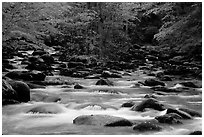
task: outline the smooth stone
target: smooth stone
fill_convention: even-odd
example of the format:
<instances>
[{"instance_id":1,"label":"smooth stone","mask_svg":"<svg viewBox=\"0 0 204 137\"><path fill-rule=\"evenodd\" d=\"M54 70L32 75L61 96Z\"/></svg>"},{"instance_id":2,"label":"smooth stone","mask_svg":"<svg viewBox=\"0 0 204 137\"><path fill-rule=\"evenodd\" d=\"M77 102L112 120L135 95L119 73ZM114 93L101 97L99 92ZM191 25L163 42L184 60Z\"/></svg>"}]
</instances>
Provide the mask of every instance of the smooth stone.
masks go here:
<instances>
[{"instance_id":1,"label":"smooth stone","mask_svg":"<svg viewBox=\"0 0 204 137\"><path fill-rule=\"evenodd\" d=\"M145 100L144 100L139 104L135 104L131 109L131 110L136 111L144 111L146 107L147 108L151 108L156 110L161 111L165 110L165 108L163 104L159 103L156 99L150 98Z\"/></svg>"},{"instance_id":2,"label":"smooth stone","mask_svg":"<svg viewBox=\"0 0 204 137\"><path fill-rule=\"evenodd\" d=\"M203 117L201 116L203 115L198 112L194 110L185 108L179 108L179 110L183 111L189 114L194 117Z\"/></svg>"},{"instance_id":3,"label":"smooth stone","mask_svg":"<svg viewBox=\"0 0 204 137\"><path fill-rule=\"evenodd\" d=\"M136 104L132 101L129 101L124 103L120 106L123 107L131 107L135 105Z\"/></svg>"},{"instance_id":4,"label":"smooth stone","mask_svg":"<svg viewBox=\"0 0 204 137\"><path fill-rule=\"evenodd\" d=\"M173 113L168 113L170 114L167 114L160 116L155 117L155 119L159 121L160 123L175 124L181 124L183 123L179 120L177 120L183 118L177 114Z\"/></svg>"},{"instance_id":5,"label":"smooth stone","mask_svg":"<svg viewBox=\"0 0 204 137\"><path fill-rule=\"evenodd\" d=\"M9 83L16 92L18 97L17 101L22 102L26 102L30 101L30 90L29 86L25 83L21 81L15 81L11 80L13 81L9 81Z\"/></svg>"},{"instance_id":6,"label":"smooth stone","mask_svg":"<svg viewBox=\"0 0 204 137\"><path fill-rule=\"evenodd\" d=\"M143 122L138 124L133 127L133 130L139 131L139 132L154 131L158 131L163 130L161 129L163 128L158 125L154 123L146 121L147 122Z\"/></svg>"},{"instance_id":7,"label":"smooth stone","mask_svg":"<svg viewBox=\"0 0 204 137\"><path fill-rule=\"evenodd\" d=\"M145 86L157 86L158 85L165 86L165 83L154 79L148 79L144 81Z\"/></svg>"},{"instance_id":8,"label":"smooth stone","mask_svg":"<svg viewBox=\"0 0 204 137\"><path fill-rule=\"evenodd\" d=\"M113 82L109 81L111 80L105 79L101 79L97 81L96 84L97 85L102 85L113 86Z\"/></svg>"},{"instance_id":9,"label":"smooth stone","mask_svg":"<svg viewBox=\"0 0 204 137\"><path fill-rule=\"evenodd\" d=\"M192 119L191 115L183 111L174 109L172 108L168 108L166 114L173 113L175 113L179 115L184 119Z\"/></svg>"},{"instance_id":10,"label":"smooth stone","mask_svg":"<svg viewBox=\"0 0 204 137\"><path fill-rule=\"evenodd\" d=\"M83 89L85 88L81 85L77 83L74 87L74 89Z\"/></svg>"},{"instance_id":11,"label":"smooth stone","mask_svg":"<svg viewBox=\"0 0 204 137\"><path fill-rule=\"evenodd\" d=\"M81 115L83 116L79 116L73 120L73 123L79 125L85 125L102 126L115 127L128 126L132 126L132 124L129 120L119 117L112 116L106 115Z\"/></svg>"}]
</instances>

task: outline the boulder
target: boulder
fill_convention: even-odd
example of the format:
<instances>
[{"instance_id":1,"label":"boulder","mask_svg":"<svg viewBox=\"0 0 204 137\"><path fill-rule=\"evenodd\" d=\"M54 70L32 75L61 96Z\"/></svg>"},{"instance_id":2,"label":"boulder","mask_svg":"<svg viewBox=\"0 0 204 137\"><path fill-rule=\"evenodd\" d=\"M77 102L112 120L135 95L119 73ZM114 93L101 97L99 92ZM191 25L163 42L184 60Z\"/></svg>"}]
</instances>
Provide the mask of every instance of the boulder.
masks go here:
<instances>
[{"instance_id":1,"label":"boulder","mask_svg":"<svg viewBox=\"0 0 204 137\"><path fill-rule=\"evenodd\" d=\"M179 115L184 119L192 119L191 115L183 111L171 108L168 108L166 114L173 113L175 113Z\"/></svg>"},{"instance_id":2,"label":"boulder","mask_svg":"<svg viewBox=\"0 0 204 137\"><path fill-rule=\"evenodd\" d=\"M21 81L9 81L9 83L16 92L18 96L18 97L17 101L22 102L26 102L30 101L30 90L29 86L25 83Z\"/></svg>"},{"instance_id":3,"label":"boulder","mask_svg":"<svg viewBox=\"0 0 204 137\"><path fill-rule=\"evenodd\" d=\"M35 81L35 80L39 81L43 81L45 79L46 75L44 73L38 72L34 72L20 71L11 71L13 72L8 72L5 76L10 78L13 79L20 80L31 81Z\"/></svg>"},{"instance_id":4,"label":"boulder","mask_svg":"<svg viewBox=\"0 0 204 137\"><path fill-rule=\"evenodd\" d=\"M102 85L113 86L113 82L112 82L107 79L101 79L97 81L96 84L97 85Z\"/></svg>"},{"instance_id":5,"label":"boulder","mask_svg":"<svg viewBox=\"0 0 204 137\"><path fill-rule=\"evenodd\" d=\"M182 119L182 117L177 114L173 113L168 113L170 114L167 114L160 116L155 117L155 119L159 121L160 123L173 124L179 124L183 123L179 120L177 119Z\"/></svg>"},{"instance_id":6,"label":"boulder","mask_svg":"<svg viewBox=\"0 0 204 137\"><path fill-rule=\"evenodd\" d=\"M154 123L147 121L145 122L143 122L138 124L133 127L133 130L140 131L138 132L152 131L158 131L162 130L162 127L161 127L155 123Z\"/></svg>"},{"instance_id":7,"label":"boulder","mask_svg":"<svg viewBox=\"0 0 204 137\"><path fill-rule=\"evenodd\" d=\"M195 88L202 88L196 85L192 82L180 82L182 83L178 83L186 87Z\"/></svg>"},{"instance_id":8,"label":"boulder","mask_svg":"<svg viewBox=\"0 0 204 137\"><path fill-rule=\"evenodd\" d=\"M117 127L124 126L132 126L132 123L126 119L119 117L112 116L106 115L81 115L83 116L79 116L73 120L73 123L79 125L85 125L102 126Z\"/></svg>"},{"instance_id":9,"label":"boulder","mask_svg":"<svg viewBox=\"0 0 204 137\"><path fill-rule=\"evenodd\" d=\"M201 116L203 115L198 112L194 110L185 108L180 108L178 109L189 114L194 117L203 117Z\"/></svg>"},{"instance_id":10,"label":"boulder","mask_svg":"<svg viewBox=\"0 0 204 137\"><path fill-rule=\"evenodd\" d=\"M150 98L148 99L147 99L143 101L139 104L135 104L131 109L131 110L136 111L144 111L145 108L151 108L156 110L161 111L165 110L165 108L163 104L159 103L156 99Z\"/></svg>"},{"instance_id":11,"label":"boulder","mask_svg":"<svg viewBox=\"0 0 204 137\"><path fill-rule=\"evenodd\" d=\"M83 89L85 88L81 85L77 83L74 87L74 89Z\"/></svg>"},{"instance_id":12,"label":"boulder","mask_svg":"<svg viewBox=\"0 0 204 137\"><path fill-rule=\"evenodd\" d=\"M41 57L44 61L46 64L50 64L54 63L54 59L51 55L47 54L42 55Z\"/></svg>"},{"instance_id":13,"label":"boulder","mask_svg":"<svg viewBox=\"0 0 204 137\"><path fill-rule=\"evenodd\" d=\"M123 107L131 107L135 105L136 104L132 101L129 101L124 103L120 106Z\"/></svg>"},{"instance_id":14,"label":"boulder","mask_svg":"<svg viewBox=\"0 0 204 137\"><path fill-rule=\"evenodd\" d=\"M54 114L63 113L64 111L62 107L60 105L56 104L42 104L38 105L32 108L28 111L26 112L29 113L37 113L50 114Z\"/></svg>"},{"instance_id":15,"label":"boulder","mask_svg":"<svg viewBox=\"0 0 204 137\"><path fill-rule=\"evenodd\" d=\"M165 86L165 83L162 82L154 79L148 79L144 81L145 86L157 86L158 85Z\"/></svg>"},{"instance_id":16,"label":"boulder","mask_svg":"<svg viewBox=\"0 0 204 137\"><path fill-rule=\"evenodd\" d=\"M14 104L9 102L14 102L18 100L18 94L17 93L12 87L6 80L2 79L2 104L5 105L10 104Z\"/></svg>"}]
</instances>

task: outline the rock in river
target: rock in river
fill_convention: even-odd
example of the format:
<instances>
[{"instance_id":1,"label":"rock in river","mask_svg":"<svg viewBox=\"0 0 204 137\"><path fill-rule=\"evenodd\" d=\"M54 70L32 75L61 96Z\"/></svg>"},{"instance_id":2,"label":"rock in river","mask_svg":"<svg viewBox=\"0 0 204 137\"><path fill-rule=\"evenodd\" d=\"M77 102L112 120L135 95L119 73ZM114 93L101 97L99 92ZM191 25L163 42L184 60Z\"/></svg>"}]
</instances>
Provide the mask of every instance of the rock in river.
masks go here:
<instances>
[{"instance_id":1,"label":"rock in river","mask_svg":"<svg viewBox=\"0 0 204 137\"><path fill-rule=\"evenodd\" d=\"M144 85L147 86L157 86L158 85L165 86L165 83L154 79L148 79L144 81Z\"/></svg>"},{"instance_id":2,"label":"rock in river","mask_svg":"<svg viewBox=\"0 0 204 137\"><path fill-rule=\"evenodd\" d=\"M132 124L129 120L119 117L112 116L106 115L83 115L78 117L73 120L73 123L79 125L85 125L102 126L107 126L111 127L124 126L132 126Z\"/></svg>"},{"instance_id":3,"label":"rock in river","mask_svg":"<svg viewBox=\"0 0 204 137\"><path fill-rule=\"evenodd\" d=\"M74 89L83 89L85 88L81 85L77 83L74 87Z\"/></svg>"},{"instance_id":4,"label":"rock in river","mask_svg":"<svg viewBox=\"0 0 204 137\"><path fill-rule=\"evenodd\" d=\"M163 104L159 103L156 99L150 98L148 99L147 99L143 101L138 105L139 104L135 104L131 109L131 110L136 111L144 111L145 108L150 108L161 111L165 110L165 108Z\"/></svg>"},{"instance_id":5,"label":"rock in river","mask_svg":"<svg viewBox=\"0 0 204 137\"><path fill-rule=\"evenodd\" d=\"M160 116L155 117L155 119L159 121L160 123L175 124L179 124L183 123L179 120L177 119L182 119L182 117L177 114L173 113L168 113L170 114L167 114Z\"/></svg>"},{"instance_id":6,"label":"rock in river","mask_svg":"<svg viewBox=\"0 0 204 137\"><path fill-rule=\"evenodd\" d=\"M30 90L29 86L25 83L21 81L9 81L9 83L16 92L18 96L18 97L17 101L22 102L26 102L30 101Z\"/></svg>"},{"instance_id":7,"label":"rock in river","mask_svg":"<svg viewBox=\"0 0 204 137\"><path fill-rule=\"evenodd\" d=\"M96 84L97 85L102 85L113 86L113 82L112 82L107 79L101 79L97 81Z\"/></svg>"},{"instance_id":8,"label":"rock in river","mask_svg":"<svg viewBox=\"0 0 204 137\"><path fill-rule=\"evenodd\" d=\"M151 131L159 131L163 128L159 126L155 123L151 123L153 122L145 121L147 122L143 122L138 124L133 127L133 130L140 131L140 132Z\"/></svg>"},{"instance_id":9,"label":"rock in river","mask_svg":"<svg viewBox=\"0 0 204 137\"><path fill-rule=\"evenodd\" d=\"M184 119L192 119L191 115L183 111L172 108L168 108L166 114L173 113L175 113L179 115Z\"/></svg>"},{"instance_id":10,"label":"rock in river","mask_svg":"<svg viewBox=\"0 0 204 137\"><path fill-rule=\"evenodd\" d=\"M179 110L183 111L189 114L194 117L202 117L202 115L198 112L194 110L185 108L179 108Z\"/></svg>"}]
</instances>

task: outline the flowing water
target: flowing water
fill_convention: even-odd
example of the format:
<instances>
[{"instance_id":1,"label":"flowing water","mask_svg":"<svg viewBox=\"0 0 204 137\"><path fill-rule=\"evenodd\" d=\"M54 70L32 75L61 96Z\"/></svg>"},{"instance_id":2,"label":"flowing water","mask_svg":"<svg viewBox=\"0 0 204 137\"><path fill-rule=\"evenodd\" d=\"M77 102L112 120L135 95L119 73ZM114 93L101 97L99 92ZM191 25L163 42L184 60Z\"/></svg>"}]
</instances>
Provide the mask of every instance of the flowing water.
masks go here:
<instances>
[{"instance_id":1,"label":"flowing water","mask_svg":"<svg viewBox=\"0 0 204 137\"><path fill-rule=\"evenodd\" d=\"M124 108L120 106L126 102L132 100L139 104L143 100L146 94L151 94L154 92L148 87L143 86L138 88L132 87L136 82L148 78L148 77L139 71L131 72L131 76L123 76L123 78L109 79L114 82L114 86L96 86L97 79L91 79L73 78L56 75L46 77L47 80L53 80L59 78L65 80L70 81L70 87L64 88L65 85L52 86L48 86L44 89L31 89L31 98L35 93L60 96L61 101L53 103L30 101L32 102L3 106L2 111L2 130L3 134L25 134L29 135L38 134L53 134L57 135L68 134L78 134L82 135L87 134L102 134L109 135L118 134L122 135L127 134L161 134L166 135L177 134L187 134L192 131L198 130L202 130L202 118L195 117L191 120L182 120L183 124L173 125L161 124L163 128L161 131L151 132L142 132L134 131L132 127L106 127L83 125L77 125L73 124L73 120L78 116L82 115L101 114L122 117L132 121L142 121L154 119L154 117L165 114L166 110L162 111L158 111L151 109L144 112L139 112L131 111L130 108ZM197 93L195 95L184 94L176 95L178 94L162 95L156 95L158 100L162 103L177 108L181 107L193 109L201 113L202 113L202 98L201 89L197 89ZM44 106L42 105L53 106L51 109L56 110L57 114L30 113L26 112L37 106ZM73 89L74 83L78 83L84 86L86 89ZM166 86L172 86L179 81L168 82ZM112 92L104 92L108 90ZM23 69L22 67L18 69Z\"/></svg>"}]
</instances>

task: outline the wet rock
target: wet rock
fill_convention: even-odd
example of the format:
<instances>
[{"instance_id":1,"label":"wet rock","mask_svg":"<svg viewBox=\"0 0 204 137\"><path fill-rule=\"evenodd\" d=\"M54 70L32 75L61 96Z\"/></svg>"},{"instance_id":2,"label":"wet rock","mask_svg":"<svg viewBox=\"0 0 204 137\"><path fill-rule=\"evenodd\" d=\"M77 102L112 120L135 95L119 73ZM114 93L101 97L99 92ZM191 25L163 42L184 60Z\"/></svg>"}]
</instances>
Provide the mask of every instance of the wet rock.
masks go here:
<instances>
[{"instance_id":1,"label":"wet rock","mask_svg":"<svg viewBox=\"0 0 204 137\"><path fill-rule=\"evenodd\" d=\"M35 80L39 81L43 81L45 79L46 75L44 73L38 72L36 72L32 71L34 72L30 72L24 71L26 72L22 71L11 71L13 72L8 72L5 76L10 78L13 79L20 80L31 81L35 81Z\"/></svg>"},{"instance_id":2,"label":"wet rock","mask_svg":"<svg viewBox=\"0 0 204 137\"><path fill-rule=\"evenodd\" d=\"M162 82L154 79L148 79L144 81L145 86L157 86L158 85L165 86L165 83Z\"/></svg>"},{"instance_id":3,"label":"wet rock","mask_svg":"<svg viewBox=\"0 0 204 137\"><path fill-rule=\"evenodd\" d=\"M97 81L96 84L97 85L102 85L113 86L113 82L112 82L107 79L101 79Z\"/></svg>"},{"instance_id":4,"label":"wet rock","mask_svg":"<svg viewBox=\"0 0 204 137\"><path fill-rule=\"evenodd\" d=\"M122 78L122 76L118 74L110 72L111 71L103 71L100 77L109 78Z\"/></svg>"},{"instance_id":5,"label":"wet rock","mask_svg":"<svg viewBox=\"0 0 204 137\"><path fill-rule=\"evenodd\" d=\"M190 115L187 113L183 111L174 109L172 108L168 108L166 114L173 113L175 113L179 115L184 119L192 119L191 115Z\"/></svg>"},{"instance_id":6,"label":"wet rock","mask_svg":"<svg viewBox=\"0 0 204 137\"><path fill-rule=\"evenodd\" d=\"M190 133L188 134L190 135L202 135L202 131L194 131Z\"/></svg>"},{"instance_id":7,"label":"wet rock","mask_svg":"<svg viewBox=\"0 0 204 137\"><path fill-rule=\"evenodd\" d=\"M81 85L77 83L74 87L74 89L83 89L85 88Z\"/></svg>"},{"instance_id":8,"label":"wet rock","mask_svg":"<svg viewBox=\"0 0 204 137\"><path fill-rule=\"evenodd\" d=\"M200 88L200 87L196 85L192 82L180 82L182 83L178 83L186 87L195 88Z\"/></svg>"},{"instance_id":9,"label":"wet rock","mask_svg":"<svg viewBox=\"0 0 204 137\"><path fill-rule=\"evenodd\" d=\"M17 101L22 102L26 102L30 101L30 90L29 86L25 83L21 81L9 81L9 83L16 92L18 97Z\"/></svg>"},{"instance_id":10,"label":"wet rock","mask_svg":"<svg viewBox=\"0 0 204 137\"><path fill-rule=\"evenodd\" d=\"M64 112L63 108L57 104L42 104L38 105L34 107L28 111L26 112L29 113L36 113L51 114L56 114Z\"/></svg>"},{"instance_id":11,"label":"wet rock","mask_svg":"<svg viewBox=\"0 0 204 137\"><path fill-rule=\"evenodd\" d=\"M143 101L139 104L135 104L131 109L131 110L136 111L144 111L145 108L151 108L156 110L161 111L165 110L165 108L163 104L159 103L156 99L150 98L151 99L147 99Z\"/></svg>"},{"instance_id":12,"label":"wet rock","mask_svg":"<svg viewBox=\"0 0 204 137\"><path fill-rule=\"evenodd\" d=\"M158 131L162 130L162 127L161 127L155 123L150 122L146 121L147 122L143 122L134 126L133 129L134 130L142 132L149 131Z\"/></svg>"},{"instance_id":13,"label":"wet rock","mask_svg":"<svg viewBox=\"0 0 204 137\"><path fill-rule=\"evenodd\" d=\"M167 114L160 116L155 117L155 119L159 121L160 123L175 124L181 124L183 123L179 120L177 120L183 118L177 114L173 113L168 113L170 114Z\"/></svg>"},{"instance_id":14,"label":"wet rock","mask_svg":"<svg viewBox=\"0 0 204 137\"><path fill-rule=\"evenodd\" d=\"M120 106L123 107L131 107L135 105L136 104L132 101L129 101L124 103Z\"/></svg>"},{"instance_id":15,"label":"wet rock","mask_svg":"<svg viewBox=\"0 0 204 137\"><path fill-rule=\"evenodd\" d=\"M178 109L189 114L194 117L202 117L202 115L198 112L194 110L185 108L180 108Z\"/></svg>"},{"instance_id":16,"label":"wet rock","mask_svg":"<svg viewBox=\"0 0 204 137\"><path fill-rule=\"evenodd\" d=\"M51 55L47 54L42 55L41 57L44 61L46 64L50 64L54 63L54 59Z\"/></svg>"},{"instance_id":17,"label":"wet rock","mask_svg":"<svg viewBox=\"0 0 204 137\"><path fill-rule=\"evenodd\" d=\"M117 108L109 105L104 104L92 103L86 103L88 104L83 104L76 107L74 108L77 109L94 109L101 110L112 109L117 110Z\"/></svg>"},{"instance_id":18,"label":"wet rock","mask_svg":"<svg viewBox=\"0 0 204 137\"><path fill-rule=\"evenodd\" d=\"M85 125L102 126L117 127L120 126L132 126L132 123L126 119L119 117L112 116L106 115L83 115L78 117L73 120L73 123L79 125Z\"/></svg>"},{"instance_id":19,"label":"wet rock","mask_svg":"<svg viewBox=\"0 0 204 137\"><path fill-rule=\"evenodd\" d=\"M3 100L2 104L5 105L7 105L7 103L10 104L9 102L11 102L15 101L13 102L17 101L18 97L17 93L12 87L6 80L2 79L2 102Z\"/></svg>"},{"instance_id":20,"label":"wet rock","mask_svg":"<svg viewBox=\"0 0 204 137\"><path fill-rule=\"evenodd\" d=\"M143 97L146 98L158 98L154 95L147 94Z\"/></svg>"}]
</instances>

